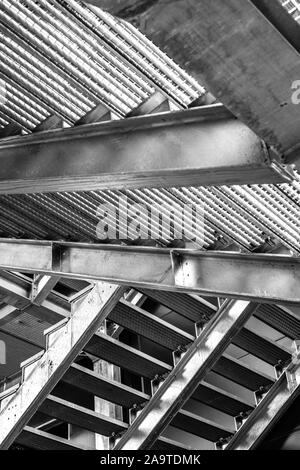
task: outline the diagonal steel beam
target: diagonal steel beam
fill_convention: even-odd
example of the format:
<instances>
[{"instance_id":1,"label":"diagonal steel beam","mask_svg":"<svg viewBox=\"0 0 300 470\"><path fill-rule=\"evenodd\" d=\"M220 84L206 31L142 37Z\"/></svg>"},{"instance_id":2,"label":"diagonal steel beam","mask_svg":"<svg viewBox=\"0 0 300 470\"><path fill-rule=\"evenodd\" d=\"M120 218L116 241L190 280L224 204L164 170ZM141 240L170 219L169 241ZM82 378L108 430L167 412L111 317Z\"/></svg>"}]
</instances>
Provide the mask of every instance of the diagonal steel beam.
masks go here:
<instances>
[{"instance_id":1,"label":"diagonal steel beam","mask_svg":"<svg viewBox=\"0 0 300 470\"><path fill-rule=\"evenodd\" d=\"M82 279L91 279L127 285L138 288L157 289L232 298L240 298L263 302L295 303L300 302L299 286L300 272L300 258L283 255L261 254L244 254L233 252L223 252L162 249L150 247L87 244L64 242L52 242L0 239L0 269Z\"/></svg>"},{"instance_id":2,"label":"diagonal steel beam","mask_svg":"<svg viewBox=\"0 0 300 470\"><path fill-rule=\"evenodd\" d=\"M263 0L180 0L169 2L158 0L156 2L140 0L92 0L93 3L108 9L113 13L129 20L134 19L143 33L197 79L236 115L270 145L275 146L279 152L287 154L288 159L292 157L293 153L299 165L300 140L299 135L299 106L292 99L293 93L292 84L300 79L300 63L299 48L300 26L291 18L277 1ZM88 4L91 0L85 0Z\"/></svg>"},{"instance_id":3,"label":"diagonal steel beam","mask_svg":"<svg viewBox=\"0 0 300 470\"><path fill-rule=\"evenodd\" d=\"M275 155L270 153L266 147L258 137L221 105L211 105L188 110L134 117L126 119L85 125L59 131L51 131L13 138L0 142L0 193L26 193L74 190L96 190L108 188L118 189L144 187L164 187L200 184L204 185L284 182L289 176L278 164Z\"/></svg>"},{"instance_id":4,"label":"diagonal steel beam","mask_svg":"<svg viewBox=\"0 0 300 470\"><path fill-rule=\"evenodd\" d=\"M30 296L32 301L36 305L41 305L43 301L44 301L55 286L59 280L59 277L55 276L36 275L33 280L31 294Z\"/></svg>"},{"instance_id":5,"label":"diagonal steel beam","mask_svg":"<svg viewBox=\"0 0 300 470\"><path fill-rule=\"evenodd\" d=\"M257 305L246 301L226 301L205 328L200 335L185 353L149 402L137 417L129 429L115 446L115 450L134 450L150 448L189 398L206 375L220 357L233 338L239 331L250 317Z\"/></svg>"},{"instance_id":6,"label":"diagonal steel beam","mask_svg":"<svg viewBox=\"0 0 300 470\"><path fill-rule=\"evenodd\" d=\"M30 294L31 284L29 280L20 282L19 276L18 275L6 272L2 272L0 278L0 296L1 302L5 303L10 306L12 306L16 309L22 311L26 311L36 317L42 316L44 320L50 323L54 323L62 317L69 317L70 313L70 306L66 301L64 305L61 302L61 298L55 296L51 299L44 300L38 310L31 301Z\"/></svg>"},{"instance_id":7,"label":"diagonal steel beam","mask_svg":"<svg viewBox=\"0 0 300 470\"><path fill-rule=\"evenodd\" d=\"M257 448L270 430L300 394L300 357L298 352L294 356L292 361L276 382L262 399L256 408L242 425L226 447L226 450L249 450Z\"/></svg>"},{"instance_id":8,"label":"diagonal steel beam","mask_svg":"<svg viewBox=\"0 0 300 470\"><path fill-rule=\"evenodd\" d=\"M75 302L70 319L65 319L47 332L47 347L45 352L41 352L37 357L27 361L22 365L23 369L22 383L14 394L2 400L0 416L0 449L8 449L50 392L59 381L83 348L91 338L123 294L124 288L103 283L98 283L90 293L81 301Z\"/></svg>"},{"instance_id":9,"label":"diagonal steel beam","mask_svg":"<svg viewBox=\"0 0 300 470\"><path fill-rule=\"evenodd\" d=\"M294 19L291 15L286 8L288 6L282 3L290 3L283 0L279 0L275 2L271 2L268 0L251 0L252 2L273 25L287 40L299 53L300 51L300 40L299 27L298 23L294 21Z\"/></svg>"}]
</instances>

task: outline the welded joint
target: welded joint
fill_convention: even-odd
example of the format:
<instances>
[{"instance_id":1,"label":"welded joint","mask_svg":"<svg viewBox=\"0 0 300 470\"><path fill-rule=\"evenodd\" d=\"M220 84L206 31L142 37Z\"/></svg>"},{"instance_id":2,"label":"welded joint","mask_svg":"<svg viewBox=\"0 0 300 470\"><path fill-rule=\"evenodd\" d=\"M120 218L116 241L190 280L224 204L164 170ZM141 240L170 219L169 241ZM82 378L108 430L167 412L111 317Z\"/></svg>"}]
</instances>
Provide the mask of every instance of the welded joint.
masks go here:
<instances>
[{"instance_id":1,"label":"welded joint","mask_svg":"<svg viewBox=\"0 0 300 470\"><path fill-rule=\"evenodd\" d=\"M31 297L33 298L37 295L38 284L44 275L50 275L54 272L58 274L62 272L62 260L67 256L69 251L70 251L70 247L66 244L64 242L60 243L59 241L53 241L46 244L50 248L49 258L50 262L48 264L47 268L43 270L43 274L39 274L35 275L32 285L32 290Z\"/></svg>"},{"instance_id":2,"label":"welded joint","mask_svg":"<svg viewBox=\"0 0 300 470\"><path fill-rule=\"evenodd\" d=\"M45 350L41 350L36 354L20 364L21 372L21 384L23 384L26 380L26 379L30 374L32 370L34 365L37 364L44 355L45 354Z\"/></svg>"},{"instance_id":3,"label":"welded joint","mask_svg":"<svg viewBox=\"0 0 300 470\"><path fill-rule=\"evenodd\" d=\"M271 252L271 253L275 250L280 248L282 245L279 239L274 236L272 235L274 234L264 234L264 236L263 240L258 246L254 246L253 252L258 253L264 253Z\"/></svg>"},{"instance_id":4,"label":"welded joint","mask_svg":"<svg viewBox=\"0 0 300 470\"><path fill-rule=\"evenodd\" d=\"M300 339L295 339L293 342L294 355L298 355L300 351Z\"/></svg>"},{"instance_id":5,"label":"welded joint","mask_svg":"<svg viewBox=\"0 0 300 470\"><path fill-rule=\"evenodd\" d=\"M298 387L299 383L299 377L300 355L300 340L298 339L294 341L294 354L292 355L292 359L289 365L286 369L285 371L288 387L290 393L293 393L296 388Z\"/></svg>"},{"instance_id":6,"label":"welded joint","mask_svg":"<svg viewBox=\"0 0 300 470\"><path fill-rule=\"evenodd\" d=\"M225 307L214 315L209 325L201 336L194 341L185 354L170 373L167 379L162 385L146 407L133 424L128 432L115 448L119 450L137 449L151 447L157 438L174 418L174 413L178 412L193 393L195 389L219 359L223 352L231 342L233 337L243 326L253 313L253 304L249 301L239 301L225 303Z\"/></svg>"},{"instance_id":7,"label":"welded joint","mask_svg":"<svg viewBox=\"0 0 300 470\"><path fill-rule=\"evenodd\" d=\"M17 392L21 385L21 383L18 383L8 389L4 391L0 394L0 412L6 408L9 404L12 399L13 401L14 396Z\"/></svg>"},{"instance_id":8,"label":"welded joint","mask_svg":"<svg viewBox=\"0 0 300 470\"><path fill-rule=\"evenodd\" d=\"M290 370L286 370L286 376L288 388L289 392L292 394L297 387L298 386L298 382L295 375L294 371Z\"/></svg>"},{"instance_id":9,"label":"welded joint","mask_svg":"<svg viewBox=\"0 0 300 470\"><path fill-rule=\"evenodd\" d=\"M176 366L179 361L180 361L187 351L188 348L187 345L179 345L176 350L172 352L173 362L174 366Z\"/></svg>"},{"instance_id":10,"label":"welded joint","mask_svg":"<svg viewBox=\"0 0 300 470\"><path fill-rule=\"evenodd\" d=\"M40 275L34 275L34 277L32 283L30 294L30 298L31 302L35 302L34 301L38 294L38 289L40 277Z\"/></svg>"},{"instance_id":11,"label":"welded joint","mask_svg":"<svg viewBox=\"0 0 300 470\"><path fill-rule=\"evenodd\" d=\"M51 261L51 270L61 272L62 260L64 256L65 258L69 249L67 246L62 246L59 242L52 242L51 245L52 254Z\"/></svg>"},{"instance_id":12,"label":"welded joint","mask_svg":"<svg viewBox=\"0 0 300 470\"><path fill-rule=\"evenodd\" d=\"M262 144L265 149L265 155L267 152L268 156L269 163L272 169L288 182L292 182L295 178L295 174L296 164L287 164L287 156L284 154L278 151L275 147L271 146L271 147L262 140Z\"/></svg>"},{"instance_id":13,"label":"welded joint","mask_svg":"<svg viewBox=\"0 0 300 470\"><path fill-rule=\"evenodd\" d=\"M3 420L0 429L0 449L8 449L16 438L20 430L34 415L42 402L47 396L49 392L63 376L95 332L97 326L109 313L123 293L123 288L105 283L99 283L86 299L72 310L72 317L64 326L63 330L48 333L50 339L50 347L38 361L25 368L25 381L3 410Z\"/></svg>"},{"instance_id":14,"label":"welded joint","mask_svg":"<svg viewBox=\"0 0 300 470\"><path fill-rule=\"evenodd\" d=\"M167 372L163 374L159 374L155 375L154 379L151 380L151 395L153 396L155 394L162 384L166 379L169 374L169 372Z\"/></svg>"},{"instance_id":15,"label":"welded joint","mask_svg":"<svg viewBox=\"0 0 300 470\"><path fill-rule=\"evenodd\" d=\"M99 103L78 120L74 123L74 127L79 126L95 123L104 122L109 121L114 119L118 119L118 116L117 116L108 108L101 103Z\"/></svg>"},{"instance_id":16,"label":"welded joint","mask_svg":"<svg viewBox=\"0 0 300 470\"><path fill-rule=\"evenodd\" d=\"M182 254L174 250L170 251L171 264L175 283L175 285L179 285L184 286L185 284L185 271L182 266L183 262L183 259Z\"/></svg>"},{"instance_id":17,"label":"welded joint","mask_svg":"<svg viewBox=\"0 0 300 470\"><path fill-rule=\"evenodd\" d=\"M106 318L101 324L98 329L97 332L101 333L102 334L108 335L107 331L108 329L108 322Z\"/></svg>"},{"instance_id":18,"label":"welded joint","mask_svg":"<svg viewBox=\"0 0 300 470\"><path fill-rule=\"evenodd\" d=\"M262 385L264 386L260 386L259 389L254 392L254 394L256 406L260 405L259 404L267 394L269 391L272 385Z\"/></svg>"},{"instance_id":19,"label":"welded joint","mask_svg":"<svg viewBox=\"0 0 300 470\"><path fill-rule=\"evenodd\" d=\"M248 418L250 415L252 411L253 410L246 410L248 411L243 411L238 414L238 415L234 417L235 424L235 428L237 432L240 428Z\"/></svg>"},{"instance_id":20,"label":"welded joint","mask_svg":"<svg viewBox=\"0 0 300 470\"><path fill-rule=\"evenodd\" d=\"M16 393L16 392L19 388L21 384L22 383L18 383L0 393L0 403L4 400Z\"/></svg>"},{"instance_id":21,"label":"welded joint","mask_svg":"<svg viewBox=\"0 0 300 470\"><path fill-rule=\"evenodd\" d=\"M161 112L163 104L167 111L171 110L170 102L166 95L156 88L156 91L148 97L148 98L127 114L126 118L141 116L149 114L153 114Z\"/></svg>"},{"instance_id":22,"label":"welded joint","mask_svg":"<svg viewBox=\"0 0 300 470\"><path fill-rule=\"evenodd\" d=\"M49 349L50 339L52 334L56 333L59 329L63 329L65 327L66 323L68 323L70 319L69 317L65 317L60 321L47 329L44 331L44 335L46 339L46 349Z\"/></svg>"},{"instance_id":23,"label":"welded joint","mask_svg":"<svg viewBox=\"0 0 300 470\"><path fill-rule=\"evenodd\" d=\"M106 325L106 329L105 334L106 334L111 337L117 337L115 336L117 332L121 327L116 323L108 319L109 320L105 320Z\"/></svg>"},{"instance_id":24,"label":"welded joint","mask_svg":"<svg viewBox=\"0 0 300 470\"><path fill-rule=\"evenodd\" d=\"M144 408L146 406L147 402L142 402L144 403L134 404L132 407L129 411L129 421L130 425L132 424L139 415Z\"/></svg>"},{"instance_id":25,"label":"welded joint","mask_svg":"<svg viewBox=\"0 0 300 470\"><path fill-rule=\"evenodd\" d=\"M232 245L232 241L231 241L221 233L216 230L215 229L214 234L215 240L213 244L212 244L210 248L215 251L227 250Z\"/></svg>"},{"instance_id":26,"label":"welded joint","mask_svg":"<svg viewBox=\"0 0 300 470\"><path fill-rule=\"evenodd\" d=\"M125 434L126 430L124 430L117 432L113 432L109 437L109 449L111 450L115 449L114 448L118 443L121 439L124 434Z\"/></svg>"},{"instance_id":27,"label":"welded joint","mask_svg":"<svg viewBox=\"0 0 300 470\"><path fill-rule=\"evenodd\" d=\"M58 276L45 275L40 274L34 275L30 295L30 301L39 307L48 296L59 280Z\"/></svg>"},{"instance_id":28,"label":"welded joint","mask_svg":"<svg viewBox=\"0 0 300 470\"><path fill-rule=\"evenodd\" d=\"M68 298L69 303L77 302L77 301L81 300L89 294L90 292L94 287L95 283L94 284L91 280L89 285L83 289L77 292Z\"/></svg>"},{"instance_id":29,"label":"welded joint","mask_svg":"<svg viewBox=\"0 0 300 470\"><path fill-rule=\"evenodd\" d=\"M278 380L290 363L290 361L284 361L281 359L280 358L274 366L274 370L276 379Z\"/></svg>"},{"instance_id":30,"label":"welded joint","mask_svg":"<svg viewBox=\"0 0 300 470\"><path fill-rule=\"evenodd\" d=\"M53 325L52 324L49 328L45 329L43 333L46 337L50 335L50 334L55 332L64 326L69 320L69 318L68 317L64 317L63 319Z\"/></svg>"},{"instance_id":31,"label":"welded joint","mask_svg":"<svg viewBox=\"0 0 300 470\"><path fill-rule=\"evenodd\" d=\"M295 173L296 165L294 164L290 164L288 165L284 164L280 164L276 161L272 161L270 167L284 179L288 182L292 182L295 178Z\"/></svg>"},{"instance_id":32,"label":"welded joint","mask_svg":"<svg viewBox=\"0 0 300 470\"><path fill-rule=\"evenodd\" d=\"M21 372L21 382L22 384L25 380L26 376L26 370L30 367L35 363L39 361L42 356L43 356L45 352L46 351L42 350L38 352L38 353L24 361L20 364Z\"/></svg>"},{"instance_id":33,"label":"welded joint","mask_svg":"<svg viewBox=\"0 0 300 470\"><path fill-rule=\"evenodd\" d=\"M195 323L195 331L196 337L199 337L210 320L212 318L207 314L203 314L198 322Z\"/></svg>"},{"instance_id":34,"label":"welded joint","mask_svg":"<svg viewBox=\"0 0 300 470\"><path fill-rule=\"evenodd\" d=\"M225 450L227 446L233 437L233 434L229 436L224 438L220 438L215 444L215 450Z\"/></svg>"}]
</instances>

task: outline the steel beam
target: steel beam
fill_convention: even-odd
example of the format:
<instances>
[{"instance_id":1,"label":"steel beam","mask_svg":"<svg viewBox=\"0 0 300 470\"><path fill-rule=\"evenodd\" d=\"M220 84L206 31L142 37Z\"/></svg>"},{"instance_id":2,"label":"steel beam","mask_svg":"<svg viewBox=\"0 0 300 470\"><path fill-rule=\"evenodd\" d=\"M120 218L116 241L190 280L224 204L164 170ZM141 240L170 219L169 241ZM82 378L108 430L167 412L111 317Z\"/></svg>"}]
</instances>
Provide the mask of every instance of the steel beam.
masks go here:
<instances>
[{"instance_id":1,"label":"steel beam","mask_svg":"<svg viewBox=\"0 0 300 470\"><path fill-rule=\"evenodd\" d=\"M240 361L225 353L224 353L220 359L213 368L213 371L217 374L237 384L254 392L260 388L261 386L266 387L270 386L274 383L274 379L268 374L259 370Z\"/></svg>"},{"instance_id":2,"label":"steel beam","mask_svg":"<svg viewBox=\"0 0 300 470\"><path fill-rule=\"evenodd\" d=\"M257 0L179 0L175 2L138 0L133 3L128 0L91 0L95 3L122 17L134 21L143 32L148 37L216 96L240 119L244 122L269 144L276 147L279 152L294 155L299 165L300 140L299 135L299 106L292 101L292 86L295 81L300 79L299 26L292 18L288 18L284 8L275 1Z\"/></svg>"},{"instance_id":3,"label":"steel beam","mask_svg":"<svg viewBox=\"0 0 300 470\"><path fill-rule=\"evenodd\" d=\"M82 279L100 280L140 288L157 289L224 297L250 299L254 301L265 302L295 303L300 302L299 286L300 272L300 258L284 255L262 254L244 254L233 252L220 252L171 249L158 249L153 247L105 245L57 242L31 241L0 239L0 269Z\"/></svg>"},{"instance_id":4,"label":"steel beam","mask_svg":"<svg viewBox=\"0 0 300 470\"><path fill-rule=\"evenodd\" d=\"M139 307L135 306L131 303L121 299L110 314L108 318L115 323L134 333L162 346L172 351L176 350L180 346L186 345L194 341L193 335L191 335L173 325L154 315L153 315ZM198 320L202 317L199 313Z\"/></svg>"},{"instance_id":5,"label":"steel beam","mask_svg":"<svg viewBox=\"0 0 300 470\"><path fill-rule=\"evenodd\" d=\"M32 427L26 426L23 431L18 437L16 443L37 450L96 450L81 444L79 444L71 440L59 437L44 431ZM156 450L183 451L192 450L192 448L181 443L161 436L156 443Z\"/></svg>"},{"instance_id":6,"label":"steel beam","mask_svg":"<svg viewBox=\"0 0 300 470\"><path fill-rule=\"evenodd\" d=\"M106 360L115 361L120 367L131 370L139 375L145 375L151 379L158 371L163 372L171 370L170 365L162 363L139 351L121 343L114 338L103 335L96 335L93 341L89 342L85 349L86 351L96 355L103 356ZM257 390L261 385L270 385L273 381L271 377L263 373L254 370L225 354L219 360L213 367L214 372L248 388L253 391ZM56 304L47 301L47 308L45 316L45 306L37 308L32 311L28 306L26 310L29 314L34 315L53 324L57 323L60 319L69 316L69 312L64 310L59 313ZM23 341L28 341L32 344L40 348L44 348L44 341L39 340L37 336L27 331L20 330L16 336ZM200 309L197 317L195 309L193 321L196 322L202 317L202 313ZM81 377L80 382L87 388L89 387L88 382ZM189 299L189 296L181 294L175 294L178 299L183 295L183 298ZM8 326L4 331L9 334L12 334ZM49 318L49 313L53 311L54 319ZM257 340L263 344L264 339L257 337ZM238 340L239 334L233 340L234 344ZM275 359L280 359L282 354L277 354ZM101 389L101 393L103 393L104 387L102 382ZM187 309L191 308L191 304L187 304ZM11 287L13 295L16 291ZM78 383L79 377L75 379ZM200 301L197 305L201 306ZM258 310L256 310L255 315L257 314ZM208 316L212 316L213 312ZM71 373L71 369L67 372ZM254 349L257 346L253 345Z\"/></svg>"},{"instance_id":7,"label":"steel beam","mask_svg":"<svg viewBox=\"0 0 300 470\"><path fill-rule=\"evenodd\" d=\"M7 449L13 442L49 394L96 331L123 294L124 288L99 282L83 301L79 301L74 304L70 319L64 319L62 323L57 325L47 332L47 349L36 357L31 359L22 365L23 369L22 384L14 394L1 401L0 424L0 449Z\"/></svg>"},{"instance_id":8,"label":"steel beam","mask_svg":"<svg viewBox=\"0 0 300 470\"><path fill-rule=\"evenodd\" d=\"M88 392L95 396L118 405L130 408L135 404L142 404L151 398L146 394L138 390L132 388L104 375L91 370L89 370L79 365L74 363L63 377L62 382L72 385L83 391Z\"/></svg>"},{"instance_id":9,"label":"steel beam","mask_svg":"<svg viewBox=\"0 0 300 470\"><path fill-rule=\"evenodd\" d=\"M62 305L61 300L58 296L57 303L53 302L54 298L45 300L41 304L38 309L33 305L30 296L30 289L31 283L24 281L14 274L10 273L3 273L2 271L0 278L0 298L1 302L14 307L18 310L25 310L32 315L40 318L49 323L55 323L62 317L70 317L70 305L66 302L66 306Z\"/></svg>"},{"instance_id":10,"label":"steel beam","mask_svg":"<svg viewBox=\"0 0 300 470\"><path fill-rule=\"evenodd\" d=\"M99 245L36 241L27 241L0 239L0 269L6 269L21 272L26 272L82 279L95 279L106 278L129 285L151 286L155 288L161 283L167 287L174 286L170 254L170 250L141 247L132 247L105 245ZM136 262L132 263L133 255Z\"/></svg>"},{"instance_id":11,"label":"steel beam","mask_svg":"<svg viewBox=\"0 0 300 470\"><path fill-rule=\"evenodd\" d=\"M218 296L246 298L263 301L267 299L275 301L280 298L285 301L295 302L298 297L298 289L300 278L300 266L299 259L284 255L252 254L244 254L225 252L210 252L200 253L184 250L174 250L171 255L176 286L196 292L206 291L208 294L213 292Z\"/></svg>"},{"instance_id":12,"label":"steel beam","mask_svg":"<svg viewBox=\"0 0 300 470\"><path fill-rule=\"evenodd\" d=\"M24 310L30 306L31 304L27 289L23 286L19 285L14 278L10 279L0 276L0 296L1 302L13 307L19 310Z\"/></svg>"},{"instance_id":13,"label":"steel beam","mask_svg":"<svg viewBox=\"0 0 300 470\"><path fill-rule=\"evenodd\" d=\"M42 404L39 410L48 416L71 424L92 432L102 434L100 435L109 436L113 433L117 433L127 429L128 425L122 421L114 418L86 408L78 405L67 400L55 396L49 395Z\"/></svg>"},{"instance_id":14,"label":"steel beam","mask_svg":"<svg viewBox=\"0 0 300 470\"><path fill-rule=\"evenodd\" d=\"M36 305L41 305L55 286L59 280L59 277L55 276L38 275L34 277L31 294L31 298L32 302Z\"/></svg>"},{"instance_id":15,"label":"steel beam","mask_svg":"<svg viewBox=\"0 0 300 470\"><path fill-rule=\"evenodd\" d=\"M242 425L226 447L226 450L248 450L255 449L262 441L270 430L279 419L298 396L300 392L300 357L299 352L294 357L292 361L277 381L259 403L256 408Z\"/></svg>"},{"instance_id":16,"label":"steel beam","mask_svg":"<svg viewBox=\"0 0 300 470\"><path fill-rule=\"evenodd\" d=\"M76 443L70 440L71 439L62 438L35 428L30 426L25 426L23 431L18 437L15 443L28 448L39 450L46 450L51 451L64 450L93 450L92 448L82 445Z\"/></svg>"},{"instance_id":17,"label":"steel beam","mask_svg":"<svg viewBox=\"0 0 300 470\"><path fill-rule=\"evenodd\" d=\"M246 301L226 301L213 318L179 361L145 407L137 417L129 429L115 446L115 450L134 450L150 448L168 425L173 419L184 404L194 392L199 384L221 356L234 337L250 317L257 306Z\"/></svg>"},{"instance_id":18,"label":"steel beam","mask_svg":"<svg viewBox=\"0 0 300 470\"><path fill-rule=\"evenodd\" d=\"M165 187L197 184L205 185L257 183L275 183L287 181L288 175L270 155L266 147L258 137L242 123L238 121L221 105L211 105L188 110L144 116L86 125L58 131L51 131L13 138L0 142L0 193L29 193L53 191L115 189L146 187Z\"/></svg>"},{"instance_id":19,"label":"steel beam","mask_svg":"<svg viewBox=\"0 0 300 470\"><path fill-rule=\"evenodd\" d=\"M84 349L87 353L131 372L139 376L146 377L151 380L157 375L162 375L170 372L172 368L170 364L156 358L135 348L123 343L116 339L104 334L96 333L87 344Z\"/></svg>"}]
</instances>

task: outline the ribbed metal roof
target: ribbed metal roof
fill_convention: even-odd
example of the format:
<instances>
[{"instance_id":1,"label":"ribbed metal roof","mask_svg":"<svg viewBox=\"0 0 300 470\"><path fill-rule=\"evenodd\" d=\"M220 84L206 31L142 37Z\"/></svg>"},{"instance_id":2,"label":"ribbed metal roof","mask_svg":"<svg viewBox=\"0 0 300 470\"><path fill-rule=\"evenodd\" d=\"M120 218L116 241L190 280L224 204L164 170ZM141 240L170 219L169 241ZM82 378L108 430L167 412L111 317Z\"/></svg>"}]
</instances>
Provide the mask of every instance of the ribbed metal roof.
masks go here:
<instances>
[{"instance_id":1,"label":"ribbed metal roof","mask_svg":"<svg viewBox=\"0 0 300 470\"><path fill-rule=\"evenodd\" d=\"M120 117L124 116L154 92L154 86L159 87L165 91L177 102L184 106L203 93L204 89L135 29L129 25L96 8L87 6L76 0L65 1L47 0L17 0L12 3L8 0L1 0L0 20L1 28L0 54L2 62L2 86L5 90L3 102L2 121L14 120L23 126L26 131L33 129L36 124L52 113L60 114L70 126L99 102L103 102Z\"/></svg>"},{"instance_id":2,"label":"ribbed metal roof","mask_svg":"<svg viewBox=\"0 0 300 470\"><path fill-rule=\"evenodd\" d=\"M16 0L12 3L8 0L0 0L0 57L2 64L0 75L1 106L0 123L3 126L10 122L19 123L27 133L48 116L58 114L69 127L101 101L121 119L153 93L156 88L161 89L179 107L186 107L206 90L132 26L94 7L83 4L77 0ZM300 214L299 210L300 194L300 179L297 175L292 184L269 185L176 188L164 189L143 189L123 191L102 191L23 195L0 195L0 235L8 237L96 241L97 209L102 202L117 205L119 196L125 194L129 201L149 205L162 204L166 212L174 208L179 218L183 204L202 201L205 211L205 236L203 248L226 247L233 243L244 251L271 248L278 242L296 253L300 253ZM297 0L282 3L298 22L300 4ZM192 227L187 227L186 238L193 237ZM161 243L171 243L168 238Z\"/></svg>"}]
</instances>

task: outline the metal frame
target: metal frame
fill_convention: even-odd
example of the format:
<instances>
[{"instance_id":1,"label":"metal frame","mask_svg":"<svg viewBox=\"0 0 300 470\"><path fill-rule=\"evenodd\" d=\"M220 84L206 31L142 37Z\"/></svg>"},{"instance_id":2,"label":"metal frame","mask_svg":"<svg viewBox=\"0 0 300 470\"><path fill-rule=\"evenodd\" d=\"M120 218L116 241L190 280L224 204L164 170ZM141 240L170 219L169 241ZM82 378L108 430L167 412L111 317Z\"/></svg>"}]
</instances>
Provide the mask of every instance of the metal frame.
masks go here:
<instances>
[{"instance_id":1,"label":"metal frame","mask_svg":"<svg viewBox=\"0 0 300 470\"><path fill-rule=\"evenodd\" d=\"M288 408L299 395L300 391L300 357L299 350L297 350L290 365L285 369L277 381L259 402L256 408L243 423L226 447L226 450L248 450L255 449L262 441L268 432L285 412Z\"/></svg>"},{"instance_id":2,"label":"metal frame","mask_svg":"<svg viewBox=\"0 0 300 470\"><path fill-rule=\"evenodd\" d=\"M113 308L124 292L124 288L103 283L97 283L93 290L89 293L83 301L76 302L73 306L73 310L70 319L66 318L44 333L47 335L47 349L22 364L22 383L15 393L2 399L0 417L0 449L8 449L47 396L58 382Z\"/></svg>"},{"instance_id":3,"label":"metal frame","mask_svg":"<svg viewBox=\"0 0 300 470\"><path fill-rule=\"evenodd\" d=\"M56 131L48 131L21 137L11 138L0 142L0 193L27 193L74 190L95 190L111 188L116 189L147 187L164 187L188 185L201 185L267 183L279 183L289 179L288 173L279 167L274 155L270 155L268 150L257 136L243 124L235 119L228 110L221 105L210 105L192 109L97 123Z\"/></svg>"},{"instance_id":4,"label":"metal frame","mask_svg":"<svg viewBox=\"0 0 300 470\"><path fill-rule=\"evenodd\" d=\"M114 450L132 450L145 449L151 447L183 405L193 393L201 381L223 353L228 345L252 314L255 309L256 305L246 301L226 301L221 308L186 352L181 357L172 371L162 383L150 401L142 410L128 430L116 445Z\"/></svg>"},{"instance_id":5,"label":"metal frame","mask_svg":"<svg viewBox=\"0 0 300 470\"><path fill-rule=\"evenodd\" d=\"M31 296L30 295L32 302L36 305L41 305L43 301L44 301L60 279L57 276L35 275L32 285Z\"/></svg>"},{"instance_id":6,"label":"metal frame","mask_svg":"<svg viewBox=\"0 0 300 470\"><path fill-rule=\"evenodd\" d=\"M283 255L224 252L218 252L152 248L139 246L105 245L57 242L31 241L0 239L0 269L82 279L100 280L139 288L158 289L232 298L250 299L254 301L295 303L300 302L299 291L300 262L299 258ZM134 256L135 263L131 263Z\"/></svg>"},{"instance_id":7,"label":"metal frame","mask_svg":"<svg viewBox=\"0 0 300 470\"><path fill-rule=\"evenodd\" d=\"M257 0L208 0L183 2L174 9L171 2L157 1L154 7L147 9L145 2L135 2L135 7L143 3L143 13L140 25L147 37L164 50L180 65L184 67L201 83L206 84L210 91L238 117L271 146L275 147L279 153L286 155L289 161L294 156L295 161L299 166L299 111L292 101L292 83L300 77L299 52L295 46L299 41L299 25L290 18L286 18L286 12L280 4L276 9L276 15L265 7L266 2ZM131 9L123 11L118 2L99 0L98 5L104 4L112 11L117 11L131 19ZM277 24L289 24L293 26L277 30ZM281 64L280 70L274 73L274 61ZM283 33L288 29L288 34Z\"/></svg>"}]
</instances>

